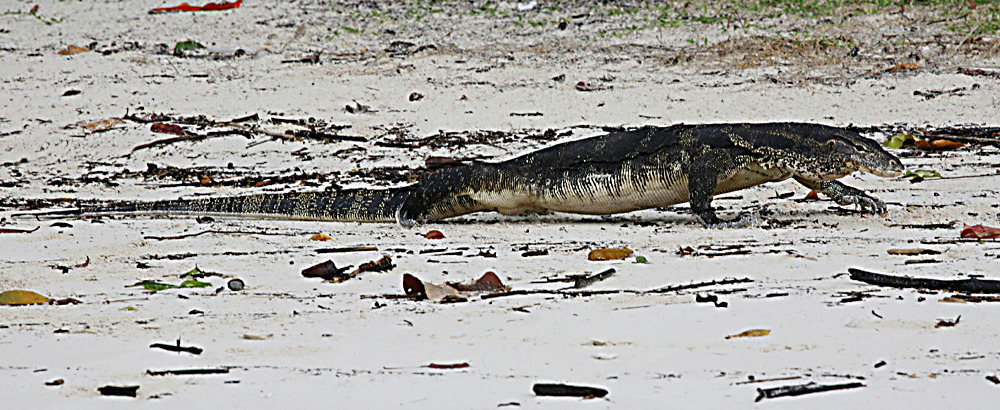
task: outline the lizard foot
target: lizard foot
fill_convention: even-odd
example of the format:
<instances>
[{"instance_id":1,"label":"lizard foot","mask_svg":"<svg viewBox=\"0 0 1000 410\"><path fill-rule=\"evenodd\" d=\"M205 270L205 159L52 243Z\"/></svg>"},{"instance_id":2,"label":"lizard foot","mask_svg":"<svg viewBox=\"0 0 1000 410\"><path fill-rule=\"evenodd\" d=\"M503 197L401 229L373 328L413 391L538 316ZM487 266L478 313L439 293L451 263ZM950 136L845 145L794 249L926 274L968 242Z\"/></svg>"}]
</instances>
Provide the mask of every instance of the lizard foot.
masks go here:
<instances>
[{"instance_id":1,"label":"lizard foot","mask_svg":"<svg viewBox=\"0 0 1000 410\"><path fill-rule=\"evenodd\" d=\"M870 213L883 216L883 217L887 215L887 208L884 202L876 198L871 197L859 190L857 193L846 193L834 199L838 204L844 206L851 205L855 205L859 208L861 213Z\"/></svg>"},{"instance_id":2,"label":"lizard foot","mask_svg":"<svg viewBox=\"0 0 1000 410\"><path fill-rule=\"evenodd\" d=\"M746 214L740 214L737 218L728 221L720 219L714 215L696 215L696 219L707 228L716 229L724 229L743 228L755 225L758 223L758 219L752 215Z\"/></svg>"}]
</instances>

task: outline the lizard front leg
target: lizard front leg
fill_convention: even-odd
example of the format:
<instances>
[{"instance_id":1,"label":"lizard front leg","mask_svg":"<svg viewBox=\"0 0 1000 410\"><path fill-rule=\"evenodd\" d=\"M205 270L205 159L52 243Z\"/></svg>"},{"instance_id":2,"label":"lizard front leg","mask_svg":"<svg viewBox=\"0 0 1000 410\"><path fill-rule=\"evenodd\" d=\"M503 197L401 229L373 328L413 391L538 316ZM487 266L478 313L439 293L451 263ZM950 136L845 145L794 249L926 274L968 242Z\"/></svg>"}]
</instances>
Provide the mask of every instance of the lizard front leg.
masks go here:
<instances>
[{"instance_id":1,"label":"lizard front leg","mask_svg":"<svg viewBox=\"0 0 1000 410\"><path fill-rule=\"evenodd\" d=\"M745 164L748 160L732 150L720 149L713 149L694 158L688 176L688 192L691 209L698 221L708 228L721 229L746 227L756 223L758 219L748 214L740 214L737 218L727 221L718 218L711 204L712 199L716 192L719 181L723 180Z\"/></svg>"},{"instance_id":2,"label":"lizard front leg","mask_svg":"<svg viewBox=\"0 0 1000 410\"><path fill-rule=\"evenodd\" d=\"M887 213L887 209L884 202L867 194L862 190L848 186L836 180L820 181L814 181L795 176L794 179L804 186L828 196L840 205L844 206L853 204L858 206L862 212L870 212L884 217Z\"/></svg>"}]
</instances>

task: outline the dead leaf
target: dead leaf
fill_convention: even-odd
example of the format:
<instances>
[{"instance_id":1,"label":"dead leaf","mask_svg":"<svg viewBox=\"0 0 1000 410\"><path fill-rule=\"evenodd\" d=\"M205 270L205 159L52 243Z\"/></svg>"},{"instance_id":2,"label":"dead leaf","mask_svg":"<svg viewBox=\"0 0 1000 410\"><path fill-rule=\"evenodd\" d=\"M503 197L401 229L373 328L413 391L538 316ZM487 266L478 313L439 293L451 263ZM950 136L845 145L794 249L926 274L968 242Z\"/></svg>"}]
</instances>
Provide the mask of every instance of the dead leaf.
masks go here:
<instances>
[{"instance_id":1,"label":"dead leaf","mask_svg":"<svg viewBox=\"0 0 1000 410\"><path fill-rule=\"evenodd\" d=\"M81 53L86 52L90 52L91 50L73 45L69 45L66 49L56 52L61 55L72 55Z\"/></svg>"},{"instance_id":2,"label":"dead leaf","mask_svg":"<svg viewBox=\"0 0 1000 410\"><path fill-rule=\"evenodd\" d=\"M991 227L982 225L975 225L971 226L963 224L964 226L960 233L960 238L983 239L1000 238L1000 228Z\"/></svg>"},{"instance_id":3,"label":"dead leaf","mask_svg":"<svg viewBox=\"0 0 1000 410\"><path fill-rule=\"evenodd\" d=\"M689 246L682 248L679 247L678 252L677 250L677 255L682 256L687 256L692 255L695 251L695 249Z\"/></svg>"},{"instance_id":4,"label":"dead leaf","mask_svg":"<svg viewBox=\"0 0 1000 410\"><path fill-rule=\"evenodd\" d=\"M959 323L961 316L960 314L954 321L945 319L943 320L939 320L935 327L935 328L948 327L953 327L955 326Z\"/></svg>"},{"instance_id":5,"label":"dead leaf","mask_svg":"<svg viewBox=\"0 0 1000 410\"><path fill-rule=\"evenodd\" d=\"M737 338L742 337L759 337L768 336L771 330L768 329L751 329L738 334L730 335L726 336L725 339Z\"/></svg>"},{"instance_id":6,"label":"dead leaf","mask_svg":"<svg viewBox=\"0 0 1000 410\"><path fill-rule=\"evenodd\" d=\"M887 69L888 72L904 70L918 70L922 68L921 66L913 62L908 62L893 66Z\"/></svg>"},{"instance_id":7,"label":"dead leaf","mask_svg":"<svg viewBox=\"0 0 1000 410\"><path fill-rule=\"evenodd\" d=\"M326 241L334 239L330 236L326 234L321 233L317 233L312 236L309 240L312 241Z\"/></svg>"},{"instance_id":8,"label":"dead leaf","mask_svg":"<svg viewBox=\"0 0 1000 410\"><path fill-rule=\"evenodd\" d=\"M349 267L339 268L331 260L312 266L301 271L303 277L311 278L316 277L331 280L344 273Z\"/></svg>"},{"instance_id":9,"label":"dead leaf","mask_svg":"<svg viewBox=\"0 0 1000 410\"><path fill-rule=\"evenodd\" d=\"M425 238L434 240L441 239L445 238L445 236L441 231L435 230L431 230L424 235Z\"/></svg>"},{"instance_id":10,"label":"dead leaf","mask_svg":"<svg viewBox=\"0 0 1000 410\"><path fill-rule=\"evenodd\" d=\"M594 261L615 260L627 258L633 254L633 251L627 248L605 248L603 249L596 249L589 252L588 256L588 260Z\"/></svg>"},{"instance_id":11,"label":"dead leaf","mask_svg":"<svg viewBox=\"0 0 1000 410\"><path fill-rule=\"evenodd\" d=\"M942 139L928 140L916 139L912 142L916 147L925 150L952 150L964 147L964 143Z\"/></svg>"},{"instance_id":12,"label":"dead leaf","mask_svg":"<svg viewBox=\"0 0 1000 410\"><path fill-rule=\"evenodd\" d=\"M505 287L497 275L493 271L487 272L472 284L468 285L457 283L448 283L449 286L459 291L466 292L491 292L505 289Z\"/></svg>"},{"instance_id":13,"label":"dead leaf","mask_svg":"<svg viewBox=\"0 0 1000 410\"><path fill-rule=\"evenodd\" d=\"M426 298L426 293L425 288L422 281L412 275L408 274L403 274L403 283L404 293L409 296L419 298Z\"/></svg>"},{"instance_id":14,"label":"dead leaf","mask_svg":"<svg viewBox=\"0 0 1000 410\"><path fill-rule=\"evenodd\" d=\"M150 127L150 131L156 133L161 133L179 135L185 135L185 132L183 128L177 125L173 124L157 123L153 123Z\"/></svg>"},{"instance_id":15,"label":"dead leaf","mask_svg":"<svg viewBox=\"0 0 1000 410\"><path fill-rule=\"evenodd\" d=\"M425 283L423 284L427 300L428 299L433 301L442 300L452 296L459 296L459 291L448 285L438 285L430 283Z\"/></svg>"},{"instance_id":16,"label":"dead leaf","mask_svg":"<svg viewBox=\"0 0 1000 410\"><path fill-rule=\"evenodd\" d=\"M816 191L812 190L810 190L810 192L805 196L804 200L816 201L820 200Z\"/></svg>"},{"instance_id":17,"label":"dead leaf","mask_svg":"<svg viewBox=\"0 0 1000 410\"><path fill-rule=\"evenodd\" d=\"M111 129L122 122L123 118L109 118L93 121L81 121L65 126L66 129L77 128L83 128L84 131L90 133L106 131Z\"/></svg>"},{"instance_id":18,"label":"dead leaf","mask_svg":"<svg viewBox=\"0 0 1000 410\"><path fill-rule=\"evenodd\" d=\"M32 291L22 290L11 290L0 293L0 305L14 306L40 304L51 302L55 300Z\"/></svg>"},{"instance_id":19,"label":"dead leaf","mask_svg":"<svg viewBox=\"0 0 1000 410\"><path fill-rule=\"evenodd\" d=\"M465 285L448 283L440 285L424 282L412 275L408 274L404 274L403 279L403 286L405 294L416 299L427 299L444 303L448 302L467 301L460 293L498 291L509 289L503 285L498 277L493 272L488 272L471 285Z\"/></svg>"}]
</instances>

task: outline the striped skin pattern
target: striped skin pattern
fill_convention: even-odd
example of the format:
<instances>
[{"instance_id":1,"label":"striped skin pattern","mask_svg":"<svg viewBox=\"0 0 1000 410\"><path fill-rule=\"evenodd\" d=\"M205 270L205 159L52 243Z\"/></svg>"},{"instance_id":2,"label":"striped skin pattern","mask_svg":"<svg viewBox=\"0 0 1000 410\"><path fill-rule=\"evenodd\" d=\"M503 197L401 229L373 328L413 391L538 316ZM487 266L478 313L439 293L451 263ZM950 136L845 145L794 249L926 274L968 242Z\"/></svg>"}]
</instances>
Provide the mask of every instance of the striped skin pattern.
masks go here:
<instances>
[{"instance_id":1,"label":"striped skin pattern","mask_svg":"<svg viewBox=\"0 0 1000 410\"><path fill-rule=\"evenodd\" d=\"M791 177L806 187L828 195L841 205L854 204L864 211L885 215L885 203L835 180L858 170L887 178L901 174L902 163L877 143L848 130L816 124L790 123L679 125L668 127L649 127L563 143L497 163L479 163L435 172L411 186L382 190L366 189L154 202L98 209L99 212L142 212L232 215L314 220L375 222L396 221L404 225L493 210L507 215L549 211L585 214L613 214L689 202L698 221L712 228L743 227L754 223L754 218L744 214L731 221L719 220L710 204L713 196Z\"/></svg>"}]
</instances>

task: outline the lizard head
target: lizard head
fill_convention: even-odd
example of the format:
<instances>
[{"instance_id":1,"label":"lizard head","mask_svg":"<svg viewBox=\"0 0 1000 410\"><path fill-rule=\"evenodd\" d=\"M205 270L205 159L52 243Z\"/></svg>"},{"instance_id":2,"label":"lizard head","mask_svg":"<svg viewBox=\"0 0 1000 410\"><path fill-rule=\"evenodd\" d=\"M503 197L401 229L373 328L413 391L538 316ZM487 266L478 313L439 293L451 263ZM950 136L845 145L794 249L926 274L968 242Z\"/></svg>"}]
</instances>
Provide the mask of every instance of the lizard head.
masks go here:
<instances>
[{"instance_id":1,"label":"lizard head","mask_svg":"<svg viewBox=\"0 0 1000 410\"><path fill-rule=\"evenodd\" d=\"M776 144L764 144L765 147L774 147L775 152L767 153L782 166L801 177L812 180L828 180L840 178L856 171L860 171L883 177L893 177L901 174L903 166L899 159L883 149L881 145L852 131L840 128L808 124L783 124L781 128L772 133L769 137L782 141Z\"/></svg>"}]
</instances>

